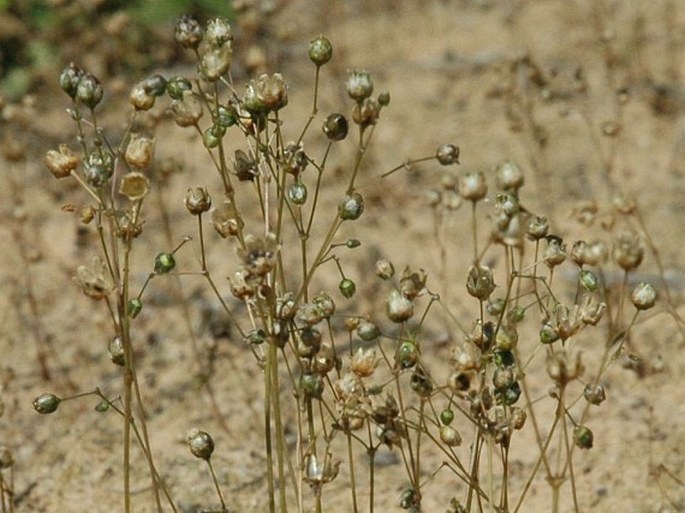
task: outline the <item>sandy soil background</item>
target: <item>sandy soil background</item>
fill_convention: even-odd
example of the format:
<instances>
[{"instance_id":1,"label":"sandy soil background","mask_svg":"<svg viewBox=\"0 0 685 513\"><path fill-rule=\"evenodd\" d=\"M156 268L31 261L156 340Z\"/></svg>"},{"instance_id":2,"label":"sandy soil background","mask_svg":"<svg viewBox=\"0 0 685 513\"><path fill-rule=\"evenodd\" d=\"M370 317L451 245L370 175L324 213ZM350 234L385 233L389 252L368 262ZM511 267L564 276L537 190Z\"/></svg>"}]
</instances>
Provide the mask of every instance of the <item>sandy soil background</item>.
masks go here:
<instances>
[{"instance_id":1,"label":"sandy soil background","mask_svg":"<svg viewBox=\"0 0 685 513\"><path fill-rule=\"evenodd\" d=\"M409 264L426 269L434 286L468 322L466 306L441 272L426 193L440 184L442 169L431 163L382 181L377 176L409 158L431 155L443 141L461 146L461 169L483 170L492 181L494 167L507 159L519 163L526 173L525 204L533 211L549 214L555 232L567 239L604 235L600 221L620 192L634 199L662 263L675 307L682 315L684 290L685 133L685 4L677 0L633 1L559 0L384 0L292 1L283 3L267 24L268 71L281 71L289 85L290 102L283 114L293 118L292 137L309 114L313 69L306 57L308 41L321 32L334 43L334 62L323 70L321 113L350 108L342 84L350 67L370 70L377 89L390 91L391 102L377 127L362 181L368 205L362 220L342 233L365 242L346 269L360 286L355 306L341 303L341 311L378 311L384 300L373 279L365 279L378 255L388 256L399 269ZM93 234L81 231L75 216L59 211L65 203L84 201L80 191L56 182L42 166L42 155L59 142L74 142L74 129L64 111L68 101L52 85L19 108L31 117L25 129L5 121L5 136L28 141L26 161L2 163L0 235L5 243L0 256L0 373L2 408L0 441L13 451L16 512L109 511L121 509L120 424L113 416L94 413L92 400L69 402L52 416L37 416L30 403L42 391L65 395L97 386L115 395L121 375L107 359L108 321L105 310L82 295L72 281L76 268L94 255ZM264 511L266 505L260 428L262 378L251 357L224 319L219 318L202 283L183 281L182 293L193 310L191 324L202 348L215 346L218 356L213 385L222 419L218 417L204 388L197 384L198 366L185 327L176 314L181 300L174 282L156 283L136 328L153 448L184 513L216 502L204 466L188 454L184 441L187 430L198 425L214 435L218 451L213 459L231 511ZM633 332L632 347L643 362L639 372L616 365L605 376L609 398L589 419L595 433L595 448L576 457L581 511L685 512L685 356L683 334L663 303ZM193 222L180 206L185 189L196 182L216 187L198 138L167 123L157 133L156 158L173 157L186 167L163 191L164 202L171 207L175 241L193 231ZM450 273L461 280L467 267L468 211L461 209L444 229ZM135 258L141 283L154 256L166 245L159 218L150 218ZM378 504L381 511L394 510L405 482L396 480L398 464L386 454L387 464L378 471ZM115 133L124 125L125 83L113 78L102 117ZM439 315L432 327L436 363L449 357L448 341L458 338ZM459 489L433 487L425 499L425 511L444 511ZM135 473L135 512L152 511L143 464ZM210 261L220 277L229 274L224 258L233 252L215 236ZM530 494L525 511L549 511L549 491L541 482ZM533 444L523 435L512 480L517 483L532 459L523 448ZM578 222L576 213L591 199L599 206L598 220L591 227ZM50 382L43 378L37 360L37 340L49 344ZM656 256L648 251L639 277L659 282ZM343 480L336 480L327 493L347 497ZM235 80L244 84L247 73L239 57ZM193 70L183 61L162 73ZM234 45L237 56L243 51L239 35ZM333 209L338 196L323 196ZM4 107L5 118L12 117L12 105ZM625 102L617 119L616 102ZM560 510L573 511L569 501Z\"/></svg>"}]
</instances>

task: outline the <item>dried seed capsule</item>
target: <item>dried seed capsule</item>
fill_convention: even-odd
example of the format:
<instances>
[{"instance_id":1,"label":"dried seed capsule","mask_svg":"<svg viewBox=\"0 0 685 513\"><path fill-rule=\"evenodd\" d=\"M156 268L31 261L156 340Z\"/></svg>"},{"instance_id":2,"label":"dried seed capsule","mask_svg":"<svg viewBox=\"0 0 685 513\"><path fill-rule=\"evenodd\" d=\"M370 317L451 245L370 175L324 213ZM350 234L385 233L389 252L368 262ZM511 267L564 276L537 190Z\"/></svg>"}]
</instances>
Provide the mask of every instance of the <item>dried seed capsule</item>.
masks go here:
<instances>
[{"instance_id":1,"label":"dried seed capsule","mask_svg":"<svg viewBox=\"0 0 685 513\"><path fill-rule=\"evenodd\" d=\"M504 389L508 388L514 384L516 380L516 374L513 368L509 367L500 367L495 370L492 380L493 384L496 389Z\"/></svg>"},{"instance_id":2,"label":"dried seed capsule","mask_svg":"<svg viewBox=\"0 0 685 513\"><path fill-rule=\"evenodd\" d=\"M466 285L468 293L481 301L487 300L496 287L492 271L488 266L471 266L468 272Z\"/></svg>"},{"instance_id":3,"label":"dried seed capsule","mask_svg":"<svg viewBox=\"0 0 685 513\"><path fill-rule=\"evenodd\" d=\"M171 105L171 110L174 116L174 120L178 126L183 127L195 126L203 115L203 107L201 101L189 90L183 91L182 99L173 101Z\"/></svg>"},{"instance_id":4,"label":"dried seed capsule","mask_svg":"<svg viewBox=\"0 0 685 513\"><path fill-rule=\"evenodd\" d=\"M458 184L459 182L459 193L461 197L467 200L475 202L482 200L487 195L487 186L485 181L485 177L482 172L468 172L459 175Z\"/></svg>"},{"instance_id":5,"label":"dried seed capsule","mask_svg":"<svg viewBox=\"0 0 685 513\"><path fill-rule=\"evenodd\" d=\"M369 73L364 70L353 70L349 72L346 84L346 89L350 97L354 100L359 103L370 97L373 91L373 83Z\"/></svg>"},{"instance_id":6,"label":"dried seed capsule","mask_svg":"<svg viewBox=\"0 0 685 513\"><path fill-rule=\"evenodd\" d=\"M354 122L363 127L375 124L379 117L381 106L374 98L365 98L362 102L355 104L352 113L352 118Z\"/></svg>"},{"instance_id":7,"label":"dried seed capsule","mask_svg":"<svg viewBox=\"0 0 685 513\"><path fill-rule=\"evenodd\" d=\"M348 299L355 295L356 289L356 285L354 281L345 277L339 284L339 289L343 296Z\"/></svg>"},{"instance_id":8,"label":"dried seed capsule","mask_svg":"<svg viewBox=\"0 0 685 513\"><path fill-rule=\"evenodd\" d=\"M458 146L451 144L443 144L437 148L436 153L436 157L439 163L444 166L455 164L459 164L459 158L460 150Z\"/></svg>"},{"instance_id":9,"label":"dried seed capsule","mask_svg":"<svg viewBox=\"0 0 685 513\"><path fill-rule=\"evenodd\" d=\"M183 15L176 23L175 27L174 36L177 43L182 47L186 49L197 49L199 46L203 38L203 30L199 22L191 16L187 15Z\"/></svg>"},{"instance_id":10,"label":"dried seed capsule","mask_svg":"<svg viewBox=\"0 0 685 513\"><path fill-rule=\"evenodd\" d=\"M631 296L631 300L634 306L639 310L646 310L653 307L657 299L657 293L655 289L651 284L643 282L639 282L633 290Z\"/></svg>"},{"instance_id":11,"label":"dried seed capsule","mask_svg":"<svg viewBox=\"0 0 685 513\"><path fill-rule=\"evenodd\" d=\"M419 366L417 366L410 379L410 386L413 391L420 397L424 398L428 398L432 392L433 388L433 385L430 379L426 374L424 370Z\"/></svg>"},{"instance_id":12,"label":"dried seed capsule","mask_svg":"<svg viewBox=\"0 0 685 513\"><path fill-rule=\"evenodd\" d=\"M544 323L539 333L541 344L550 344L555 342L559 339L559 335L551 323Z\"/></svg>"},{"instance_id":13,"label":"dried seed capsule","mask_svg":"<svg viewBox=\"0 0 685 513\"><path fill-rule=\"evenodd\" d=\"M277 111L286 106L288 102L287 91L287 87L281 74L275 73L270 76L266 74L261 75L257 80L251 80L246 87L243 99L243 105L247 111L258 114L273 111Z\"/></svg>"},{"instance_id":14,"label":"dried seed capsule","mask_svg":"<svg viewBox=\"0 0 685 513\"><path fill-rule=\"evenodd\" d=\"M339 203L338 210L339 217L343 220L356 220L361 216L364 210L364 201L361 194L355 192L345 196L345 198Z\"/></svg>"},{"instance_id":15,"label":"dried seed capsule","mask_svg":"<svg viewBox=\"0 0 685 513\"><path fill-rule=\"evenodd\" d=\"M375 272L377 276L384 280L389 280L394 276L395 270L393 264L389 261L383 258L376 261L375 268Z\"/></svg>"},{"instance_id":16,"label":"dried seed capsule","mask_svg":"<svg viewBox=\"0 0 685 513\"><path fill-rule=\"evenodd\" d=\"M377 100L378 104L382 107L388 106L390 102L390 93L386 91L379 93Z\"/></svg>"},{"instance_id":17,"label":"dried seed capsule","mask_svg":"<svg viewBox=\"0 0 685 513\"><path fill-rule=\"evenodd\" d=\"M110 153L102 152L103 153L94 152L89 155L89 156L84 165L84 172L86 180L89 185L97 188L101 187L107 183L113 174L114 160Z\"/></svg>"},{"instance_id":18,"label":"dried seed capsule","mask_svg":"<svg viewBox=\"0 0 685 513\"><path fill-rule=\"evenodd\" d=\"M360 377L367 377L373 374L379 362L376 355L376 351L373 349L365 350L360 347L352 357L350 361L350 368L354 374Z\"/></svg>"},{"instance_id":19,"label":"dried seed capsule","mask_svg":"<svg viewBox=\"0 0 685 513\"><path fill-rule=\"evenodd\" d=\"M386 301L386 312L390 320L397 323L400 323L405 321L412 317L413 313L413 305L412 301L405 297L396 289L392 289Z\"/></svg>"},{"instance_id":20,"label":"dried seed capsule","mask_svg":"<svg viewBox=\"0 0 685 513\"><path fill-rule=\"evenodd\" d=\"M496 174L496 182L499 189L516 193L524 184L524 176L522 170L518 165L510 161L506 161L497 167Z\"/></svg>"},{"instance_id":21,"label":"dried seed capsule","mask_svg":"<svg viewBox=\"0 0 685 513\"><path fill-rule=\"evenodd\" d=\"M119 188L119 192L127 197L130 201L138 201L143 199L148 194L150 187L150 181L146 176L139 172L130 172L122 177Z\"/></svg>"},{"instance_id":22,"label":"dried seed capsule","mask_svg":"<svg viewBox=\"0 0 685 513\"><path fill-rule=\"evenodd\" d=\"M598 405L602 403L606 398L606 393L603 385L599 384L594 385L588 384L584 389L583 394L587 402L593 405Z\"/></svg>"},{"instance_id":23,"label":"dried seed capsule","mask_svg":"<svg viewBox=\"0 0 685 513\"><path fill-rule=\"evenodd\" d=\"M123 341L120 336L114 336L110 341L108 348L108 354L110 359L115 365L124 367L125 363L125 351Z\"/></svg>"},{"instance_id":24,"label":"dried seed capsule","mask_svg":"<svg viewBox=\"0 0 685 513\"><path fill-rule=\"evenodd\" d=\"M174 269L175 265L175 259L173 254L164 252L158 254L155 259L154 267L154 271L159 274L165 274L169 272Z\"/></svg>"},{"instance_id":25,"label":"dried seed capsule","mask_svg":"<svg viewBox=\"0 0 685 513\"><path fill-rule=\"evenodd\" d=\"M194 429L188 433L187 440L188 445L191 452L195 457L208 461L210 459L215 447L212 437L206 432Z\"/></svg>"},{"instance_id":26,"label":"dried seed capsule","mask_svg":"<svg viewBox=\"0 0 685 513\"><path fill-rule=\"evenodd\" d=\"M99 104L103 97L104 93L101 83L95 76L89 73L84 73L79 79L76 91L76 98L89 108L94 109Z\"/></svg>"},{"instance_id":27,"label":"dried seed capsule","mask_svg":"<svg viewBox=\"0 0 685 513\"><path fill-rule=\"evenodd\" d=\"M561 238L549 235L547 239L548 244L543 253L543 259L548 266L552 268L564 262L566 258L565 247Z\"/></svg>"},{"instance_id":28,"label":"dried seed capsule","mask_svg":"<svg viewBox=\"0 0 685 513\"><path fill-rule=\"evenodd\" d=\"M308 54L311 61L318 67L323 65L330 61L333 51L331 43L326 37L320 35L310 41Z\"/></svg>"},{"instance_id":29,"label":"dried seed capsule","mask_svg":"<svg viewBox=\"0 0 685 513\"><path fill-rule=\"evenodd\" d=\"M323 131L330 141L335 141L344 140L348 133L349 127L348 120L341 114L335 113L329 115L324 122L322 128Z\"/></svg>"},{"instance_id":30,"label":"dried seed capsule","mask_svg":"<svg viewBox=\"0 0 685 513\"><path fill-rule=\"evenodd\" d=\"M574 444L578 447L582 449L588 449L592 448L594 439L593 433L587 426L579 425L574 428L573 432L573 436Z\"/></svg>"},{"instance_id":31,"label":"dried seed capsule","mask_svg":"<svg viewBox=\"0 0 685 513\"><path fill-rule=\"evenodd\" d=\"M129 102L137 111L146 111L150 109L154 106L156 99L154 95L147 91L143 81L133 86L129 95Z\"/></svg>"},{"instance_id":32,"label":"dried seed capsule","mask_svg":"<svg viewBox=\"0 0 685 513\"><path fill-rule=\"evenodd\" d=\"M615 240L612 253L614 259L619 266L626 271L632 270L638 267L642 261L644 254L644 250L641 244L639 236L633 232L626 232L619 235Z\"/></svg>"},{"instance_id":33,"label":"dried seed capsule","mask_svg":"<svg viewBox=\"0 0 685 513\"><path fill-rule=\"evenodd\" d=\"M515 357L513 352L509 350L498 350L494 352L494 359L495 365L499 368L509 368L515 366Z\"/></svg>"},{"instance_id":34,"label":"dried seed capsule","mask_svg":"<svg viewBox=\"0 0 685 513\"><path fill-rule=\"evenodd\" d=\"M549 220L545 217L537 216L533 216L529 221L526 234L530 239L536 241L541 239L547 236L549 229Z\"/></svg>"},{"instance_id":35,"label":"dried seed capsule","mask_svg":"<svg viewBox=\"0 0 685 513\"><path fill-rule=\"evenodd\" d=\"M357 335L363 340L369 342L376 339L380 336L381 332L377 325L365 319L361 319L357 327Z\"/></svg>"},{"instance_id":36,"label":"dried seed capsule","mask_svg":"<svg viewBox=\"0 0 685 513\"><path fill-rule=\"evenodd\" d=\"M496 401L500 404L508 406L515 404L518 400L521 394L521 388L518 382L515 382L509 386L505 388L495 388L494 394Z\"/></svg>"},{"instance_id":37,"label":"dried seed capsule","mask_svg":"<svg viewBox=\"0 0 685 513\"><path fill-rule=\"evenodd\" d=\"M208 192L207 189L200 186L196 186L192 188L188 188L184 201L184 203L188 211L193 215L199 215L207 211L211 208L212 202L211 197Z\"/></svg>"},{"instance_id":38,"label":"dried seed capsule","mask_svg":"<svg viewBox=\"0 0 685 513\"><path fill-rule=\"evenodd\" d=\"M326 292L322 291L313 298L312 301L320 310L324 318L330 318L334 313L336 309L335 303L331 296Z\"/></svg>"},{"instance_id":39,"label":"dried seed capsule","mask_svg":"<svg viewBox=\"0 0 685 513\"><path fill-rule=\"evenodd\" d=\"M440 438L442 442L451 447L456 447L462 444L462 439L458 431L452 427L448 425L443 425L440 430Z\"/></svg>"},{"instance_id":40,"label":"dried seed capsule","mask_svg":"<svg viewBox=\"0 0 685 513\"><path fill-rule=\"evenodd\" d=\"M213 47L221 47L230 43L234 39L230 25L226 19L220 17L212 19L208 22L205 36L206 42Z\"/></svg>"},{"instance_id":41,"label":"dried seed capsule","mask_svg":"<svg viewBox=\"0 0 685 513\"><path fill-rule=\"evenodd\" d=\"M44 161L49 171L57 178L64 178L70 176L71 172L76 169L80 161L79 157L68 147L65 145L61 144L58 151L54 150L49 150L46 155Z\"/></svg>"},{"instance_id":42,"label":"dried seed capsule","mask_svg":"<svg viewBox=\"0 0 685 513\"><path fill-rule=\"evenodd\" d=\"M59 406L62 399L55 395L50 393L46 393L37 397L33 402L33 406L36 411L41 414L49 414L55 412Z\"/></svg>"}]
</instances>

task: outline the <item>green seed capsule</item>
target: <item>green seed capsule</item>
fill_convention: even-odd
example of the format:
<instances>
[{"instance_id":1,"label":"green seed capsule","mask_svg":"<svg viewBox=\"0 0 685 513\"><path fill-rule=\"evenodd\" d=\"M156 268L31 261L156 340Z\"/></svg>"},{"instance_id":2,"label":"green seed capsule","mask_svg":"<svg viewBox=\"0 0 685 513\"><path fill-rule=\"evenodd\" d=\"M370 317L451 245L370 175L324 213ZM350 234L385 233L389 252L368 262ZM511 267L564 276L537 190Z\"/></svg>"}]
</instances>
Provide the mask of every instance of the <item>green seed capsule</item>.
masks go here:
<instances>
[{"instance_id":1,"label":"green seed capsule","mask_svg":"<svg viewBox=\"0 0 685 513\"><path fill-rule=\"evenodd\" d=\"M451 409L447 408L445 408L440 414L440 419L443 425L447 425L451 424L454 418L454 413Z\"/></svg>"},{"instance_id":2,"label":"green seed capsule","mask_svg":"<svg viewBox=\"0 0 685 513\"><path fill-rule=\"evenodd\" d=\"M399 346L395 357L396 361L402 369L407 369L415 366L419 359L420 354L417 345L412 341L404 341Z\"/></svg>"},{"instance_id":3,"label":"green seed capsule","mask_svg":"<svg viewBox=\"0 0 685 513\"><path fill-rule=\"evenodd\" d=\"M355 192L347 195L338 207L339 217L344 220L356 220L362 215L364 208L364 203L362 195Z\"/></svg>"},{"instance_id":4,"label":"green seed capsule","mask_svg":"<svg viewBox=\"0 0 685 513\"><path fill-rule=\"evenodd\" d=\"M356 284L351 280L345 277L339 284L339 289L343 296L348 299L354 295L356 291Z\"/></svg>"},{"instance_id":5,"label":"green seed capsule","mask_svg":"<svg viewBox=\"0 0 685 513\"><path fill-rule=\"evenodd\" d=\"M522 391L518 382L514 382L514 383L506 388L499 389L495 389L494 394L496 401L500 404L508 406L515 404L518 400Z\"/></svg>"},{"instance_id":6,"label":"green seed capsule","mask_svg":"<svg viewBox=\"0 0 685 513\"><path fill-rule=\"evenodd\" d=\"M324 387L324 383L322 377L317 374L312 374L308 373L302 375L300 379L300 388L305 395L309 397L320 399L323 392Z\"/></svg>"},{"instance_id":7,"label":"green seed capsule","mask_svg":"<svg viewBox=\"0 0 685 513\"><path fill-rule=\"evenodd\" d=\"M187 79L182 77L173 77L167 82L166 87L167 92L172 99L177 100L182 100L184 91L191 90L192 86L191 82Z\"/></svg>"},{"instance_id":8,"label":"green seed capsule","mask_svg":"<svg viewBox=\"0 0 685 513\"><path fill-rule=\"evenodd\" d=\"M174 256L170 253L159 253L155 259L154 271L159 274L165 274L169 272L174 269L175 265L175 261Z\"/></svg>"},{"instance_id":9,"label":"green seed capsule","mask_svg":"<svg viewBox=\"0 0 685 513\"><path fill-rule=\"evenodd\" d=\"M214 443L212 437L207 433L203 431L193 430L188 436L188 443L191 453L198 458L208 461L210 458L214 450Z\"/></svg>"},{"instance_id":10,"label":"green seed capsule","mask_svg":"<svg viewBox=\"0 0 685 513\"><path fill-rule=\"evenodd\" d=\"M593 445L594 437L593 433L590 429L583 425L579 425L574 428L573 434L574 444L582 449L590 449Z\"/></svg>"},{"instance_id":11,"label":"green seed capsule","mask_svg":"<svg viewBox=\"0 0 685 513\"><path fill-rule=\"evenodd\" d=\"M128 301L128 314L131 319L135 319L139 315L142 310L143 306L141 300L137 298L134 298Z\"/></svg>"},{"instance_id":12,"label":"green seed capsule","mask_svg":"<svg viewBox=\"0 0 685 513\"><path fill-rule=\"evenodd\" d=\"M55 412L59 406L61 402L61 398L53 394L49 393L45 393L37 397L33 402L33 406L36 411L41 414L49 414Z\"/></svg>"},{"instance_id":13,"label":"green seed capsule","mask_svg":"<svg viewBox=\"0 0 685 513\"><path fill-rule=\"evenodd\" d=\"M310 42L308 54L311 61L318 67L323 65L330 61L333 51L331 43L326 37L319 35Z\"/></svg>"},{"instance_id":14,"label":"green seed capsule","mask_svg":"<svg viewBox=\"0 0 685 513\"><path fill-rule=\"evenodd\" d=\"M581 270L579 274L579 282L587 291L593 292L597 290L599 285L599 281L596 275L592 271L586 270Z\"/></svg>"},{"instance_id":15,"label":"green seed capsule","mask_svg":"<svg viewBox=\"0 0 685 513\"><path fill-rule=\"evenodd\" d=\"M307 199L308 193L306 185L302 182L298 180L294 183L288 188L288 197L293 204L300 205L304 205Z\"/></svg>"}]
</instances>

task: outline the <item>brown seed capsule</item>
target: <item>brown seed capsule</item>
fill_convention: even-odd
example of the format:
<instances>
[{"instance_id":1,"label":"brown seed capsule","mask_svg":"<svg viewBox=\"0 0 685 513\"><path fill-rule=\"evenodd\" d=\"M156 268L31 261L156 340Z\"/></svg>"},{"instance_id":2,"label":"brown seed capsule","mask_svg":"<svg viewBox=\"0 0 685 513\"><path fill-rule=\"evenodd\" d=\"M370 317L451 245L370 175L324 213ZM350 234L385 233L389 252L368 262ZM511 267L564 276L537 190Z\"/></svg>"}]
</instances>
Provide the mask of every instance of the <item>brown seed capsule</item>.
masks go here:
<instances>
[{"instance_id":1,"label":"brown seed capsule","mask_svg":"<svg viewBox=\"0 0 685 513\"><path fill-rule=\"evenodd\" d=\"M133 171L135 172L130 172L123 176L120 183L119 192L127 197L130 201L138 201L143 199L148 193L150 189L150 181L146 176L139 172Z\"/></svg>"},{"instance_id":2,"label":"brown seed capsule","mask_svg":"<svg viewBox=\"0 0 685 513\"><path fill-rule=\"evenodd\" d=\"M370 97L373 91L373 83L369 73L364 70L351 70L346 83L346 89L350 97L359 103Z\"/></svg>"},{"instance_id":3,"label":"brown seed capsule","mask_svg":"<svg viewBox=\"0 0 685 513\"><path fill-rule=\"evenodd\" d=\"M190 213L194 215L199 215L207 211L211 208L212 202L211 198L206 188L200 186L196 186L192 188L188 188L184 201L185 206Z\"/></svg>"},{"instance_id":4,"label":"brown seed capsule","mask_svg":"<svg viewBox=\"0 0 685 513\"><path fill-rule=\"evenodd\" d=\"M496 173L496 180L498 188L507 191L516 192L524 185L524 176L520 167L517 164L507 161L498 166Z\"/></svg>"},{"instance_id":5,"label":"brown seed capsule","mask_svg":"<svg viewBox=\"0 0 685 513\"><path fill-rule=\"evenodd\" d=\"M613 258L620 267L626 271L632 270L638 267L642 261L644 255L644 251L639 237L635 232L629 231L621 234L615 239L612 252Z\"/></svg>"},{"instance_id":6,"label":"brown seed capsule","mask_svg":"<svg viewBox=\"0 0 685 513\"><path fill-rule=\"evenodd\" d=\"M401 323L411 318L414 312L412 301L401 294L401 292L396 289L392 289L386 301L386 312L390 320L397 323Z\"/></svg>"},{"instance_id":7,"label":"brown seed capsule","mask_svg":"<svg viewBox=\"0 0 685 513\"><path fill-rule=\"evenodd\" d=\"M147 168L151 163L154 151L154 139L144 137L137 135L133 135L127 146L125 157L126 162L132 167L141 170Z\"/></svg>"},{"instance_id":8,"label":"brown seed capsule","mask_svg":"<svg viewBox=\"0 0 685 513\"><path fill-rule=\"evenodd\" d=\"M468 293L472 296L482 301L487 300L496 287L492 271L488 266L471 266L468 272L466 285Z\"/></svg>"},{"instance_id":9,"label":"brown seed capsule","mask_svg":"<svg viewBox=\"0 0 685 513\"><path fill-rule=\"evenodd\" d=\"M64 178L70 175L77 167L80 161L79 157L67 146L63 144L59 146L59 150L49 150L46 155L44 161L50 172L57 178Z\"/></svg>"},{"instance_id":10,"label":"brown seed capsule","mask_svg":"<svg viewBox=\"0 0 685 513\"><path fill-rule=\"evenodd\" d=\"M443 144L437 148L436 153L436 157L439 163L444 166L455 164L459 164L459 157L460 151L459 147L453 144Z\"/></svg>"},{"instance_id":11,"label":"brown seed capsule","mask_svg":"<svg viewBox=\"0 0 685 513\"><path fill-rule=\"evenodd\" d=\"M640 282L634 288L631 295L631 300L634 306L639 310L646 310L653 307L657 299L657 293L655 288L650 283Z\"/></svg>"}]
</instances>

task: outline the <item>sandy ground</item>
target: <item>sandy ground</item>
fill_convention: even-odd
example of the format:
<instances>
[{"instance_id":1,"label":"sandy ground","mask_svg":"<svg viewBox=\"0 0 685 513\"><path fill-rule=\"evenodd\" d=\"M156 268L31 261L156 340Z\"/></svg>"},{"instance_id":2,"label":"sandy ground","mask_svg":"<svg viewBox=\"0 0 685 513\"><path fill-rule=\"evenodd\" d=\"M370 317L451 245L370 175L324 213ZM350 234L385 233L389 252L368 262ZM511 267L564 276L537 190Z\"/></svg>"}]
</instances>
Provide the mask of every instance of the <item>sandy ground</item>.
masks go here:
<instances>
[{"instance_id":1,"label":"sandy ground","mask_svg":"<svg viewBox=\"0 0 685 513\"><path fill-rule=\"evenodd\" d=\"M682 315L685 288L682 216L685 212L685 39L685 5L675 0L647 2L578 0L466 1L317 0L287 2L272 21L272 52L289 85L290 103L283 113L297 121L287 128L293 138L309 113L313 67L305 60L308 40L322 32L334 43L335 61L323 69L321 114L349 107L341 85L350 67L370 70L377 89L391 92L391 104L382 114L363 173L367 210L360 222L342 232L365 242L347 268L360 287L355 311L377 312L384 301L374 279L366 279L378 254L392 259L398 269L408 265L427 269L431 288L443 295L466 324L470 321L461 291L449 287L451 275L461 280L467 269L468 210L462 208L443 229L449 277L442 274L426 192L439 186L443 171L435 164L421 165L382 181L377 176L407 159L431 155L439 143L452 142L461 146L461 169L485 171L492 184L494 167L506 160L517 161L527 174L523 197L528 209L550 215L554 231L565 238L605 236L598 220L591 228L575 221L579 203L594 200L599 206L598 218L610 210L618 189L634 198L664 268L675 306ZM84 201L78 190L58 184L40 164L45 151L74 134L64 110L67 100L53 92L36 98L39 134L30 141L27 162L3 164L1 232L6 248L0 255L0 381L4 411L0 421L1 442L13 451L16 512L109 511L121 509L121 423L112 415L97 414L92 399L65 403L54 416L37 416L30 404L43 391L65 395L98 387L114 396L120 389L120 373L106 358L109 327L106 311L78 292L71 278L93 253L93 234L79 234L74 216L59 211L63 203ZM213 461L231 511L266 511L260 416L262 376L230 325L225 336L213 337L208 327L212 299L199 281L183 280L182 292L191 308L190 326L203 350L216 344L218 358L212 383L223 419L217 417L205 389L197 384L197 364L185 325L179 319L179 293L172 280L156 284L135 327L142 380L157 463L171 485L181 511L190 512L217 502L205 467L186 452L185 433L196 425L214 434L217 448ZM634 329L631 344L647 370L643 374L616 365L605 375L609 399L589 417L595 434L595 448L576 456L580 511L685 512L685 392L685 341L662 301L656 312ZM168 125L157 132L157 158L173 157L187 165L184 173L174 177L164 191L176 241L195 228L179 204L186 187L199 183L215 187L197 138ZM377 482L377 510L398 509L397 497L407 482L397 478L401 465L386 452ZM159 218L151 217L134 259L141 263L134 279L145 280L146 264L166 244ZM518 490L532 460L533 435L523 432L512 465L512 484ZM447 342L458 338L439 315L430 329L436 352L425 357L438 364L450 355ZM135 452L134 497L136 512L153 511L143 461ZM446 511L450 497L464 493L458 486L428 485L424 511ZM542 482L535 484L521 511L550 511L549 488ZM36 361L36 342L40 339L48 342L52 379L46 382ZM226 244L214 236L208 262L226 276ZM326 492L332 506L348 501L344 469ZM641 279L659 280L657 257L649 251L639 271ZM115 97L102 115L115 130L125 122ZM584 341L590 368L602 336ZM532 385L544 396L546 375ZM574 510L566 495L559 511ZM341 168L353 147L340 151ZM616 118L616 101L624 101L621 118ZM330 507L324 511L349 511L348 506ZM323 196L333 209L337 196ZM196 256L192 249L185 254L192 265Z\"/></svg>"}]
</instances>

